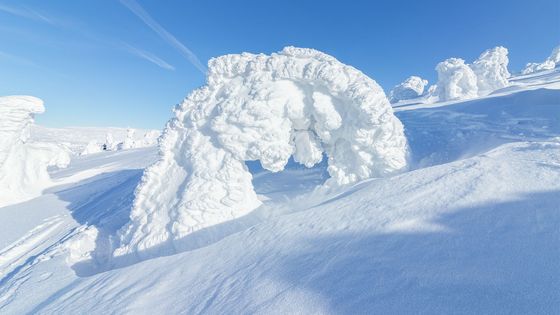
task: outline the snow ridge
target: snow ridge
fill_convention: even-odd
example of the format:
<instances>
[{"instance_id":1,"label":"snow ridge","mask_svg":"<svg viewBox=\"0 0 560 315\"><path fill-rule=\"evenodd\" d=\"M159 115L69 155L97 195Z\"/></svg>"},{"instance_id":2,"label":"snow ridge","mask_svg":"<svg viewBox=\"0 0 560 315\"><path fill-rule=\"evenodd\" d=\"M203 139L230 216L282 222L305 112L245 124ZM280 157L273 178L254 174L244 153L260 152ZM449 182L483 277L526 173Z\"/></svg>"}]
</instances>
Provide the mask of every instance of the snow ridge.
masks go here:
<instances>
[{"instance_id":1,"label":"snow ridge","mask_svg":"<svg viewBox=\"0 0 560 315\"><path fill-rule=\"evenodd\" d=\"M259 160L265 169L275 172L282 171L292 155L297 163L310 167L321 161L324 153L328 158L328 171L331 177L326 183L326 187L336 187L372 177L382 177L404 170L407 165L407 144L402 124L395 116L387 98L377 83L354 68L341 63L331 56L312 49L288 47L278 53L269 55L248 53L224 56L210 60L206 86L193 91L175 110L176 117L169 121L160 140L160 160L146 170L137 191L129 223L120 232L120 246L114 254L140 253L145 249L160 245L172 248L172 241L199 229L244 215L261 204L252 186L252 177L243 161Z\"/></svg>"}]
</instances>

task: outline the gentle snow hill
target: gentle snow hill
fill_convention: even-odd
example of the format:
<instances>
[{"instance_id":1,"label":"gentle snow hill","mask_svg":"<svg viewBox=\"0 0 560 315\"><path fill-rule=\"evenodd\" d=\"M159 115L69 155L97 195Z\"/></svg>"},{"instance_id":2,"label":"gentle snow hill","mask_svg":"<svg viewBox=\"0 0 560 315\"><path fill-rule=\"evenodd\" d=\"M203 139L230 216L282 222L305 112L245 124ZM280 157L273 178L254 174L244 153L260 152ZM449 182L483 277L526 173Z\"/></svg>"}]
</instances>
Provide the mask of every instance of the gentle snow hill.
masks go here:
<instances>
[{"instance_id":1,"label":"gentle snow hill","mask_svg":"<svg viewBox=\"0 0 560 315\"><path fill-rule=\"evenodd\" d=\"M313 187L324 180L324 164L309 170L293 167L276 174L254 171L253 184L264 205L245 217L198 231L179 240L173 254L137 262L137 256L115 260L107 255L108 243L128 218L134 191L144 168L157 158L154 148L99 153L74 159L69 168L50 173L57 185L33 200L0 209L0 314L146 314L150 313L227 314L345 314L376 313L405 314L560 314L560 118L560 75L556 70L512 79L514 85L483 98L425 105L410 100L395 106L411 145L413 169L395 177L363 181L329 195L313 191Z\"/></svg>"}]
</instances>

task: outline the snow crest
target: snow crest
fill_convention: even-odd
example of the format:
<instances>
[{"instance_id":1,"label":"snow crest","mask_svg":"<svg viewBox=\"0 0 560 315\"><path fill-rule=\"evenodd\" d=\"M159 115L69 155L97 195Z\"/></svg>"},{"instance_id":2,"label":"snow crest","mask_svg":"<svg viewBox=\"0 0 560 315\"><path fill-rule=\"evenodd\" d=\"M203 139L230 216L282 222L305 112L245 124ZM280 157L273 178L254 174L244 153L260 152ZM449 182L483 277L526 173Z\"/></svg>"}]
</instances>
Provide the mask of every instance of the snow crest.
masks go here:
<instances>
[{"instance_id":1,"label":"snow crest","mask_svg":"<svg viewBox=\"0 0 560 315\"><path fill-rule=\"evenodd\" d=\"M393 88L390 93L390 100L392 104L399 101L420 97L419 96L423 95L425 87L429 82L417 76L411 76L398 85Z\"/></svg>"},{"instance_id":2,"label":"snow crest","mask_svg":"<svg viewBox=\"0 0 560 315\"><path fill-rule=\"evenodd\" d=\"M115 252L116 256L131 253L141 254L143 250L157 246L172 245L172 241L197 230L245 215L261 204L252 186L252 176L244 162L258 159L265 169L275 172L282 171L292 155L295 161L310 167L321 161L324 153L328 159L328 171L331 177L325 185L335 187L374 177L382 177L404 170L407 165L407 143L401 122L395 117L389 102L378 84L358 70L316 50L288 47L278 53L226 55L209 61L207 85L192 92L175 110L176 117L169 121L160 140L160 160L146 170L137 191L129 223L120 230L120 247Z\"/></svg>"},{"instance_id":3,"label":"snow crest","mask_svg":"<svg viewBox=\"0 0 560 315\"><path fill-rule=\"evenodd\" d=\"M45 112L42 100L29 96L7 96L0 98L0 207L26 200L40 195L41 191L51 183L47 170L49 166L65 167L70 162L70 157L66 151L54 144L29 142L30 128L33 123L34 114L39 114Z\"/></svg>"}]
</instances>

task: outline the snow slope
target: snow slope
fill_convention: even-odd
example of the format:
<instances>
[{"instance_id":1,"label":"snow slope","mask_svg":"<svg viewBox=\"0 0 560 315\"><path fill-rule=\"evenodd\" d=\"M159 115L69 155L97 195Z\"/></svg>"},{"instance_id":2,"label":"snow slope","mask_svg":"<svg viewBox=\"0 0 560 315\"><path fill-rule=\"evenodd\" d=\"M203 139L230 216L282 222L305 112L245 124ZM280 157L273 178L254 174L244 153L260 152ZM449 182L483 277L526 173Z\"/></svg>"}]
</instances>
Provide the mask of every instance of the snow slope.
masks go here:
<instances>
[{"instance_id":1,"label":"snow slope","mask_svg":"<svg viewBox=\"0 0 560 315\"><path fill-rule=\"evenodd\" d=\"M131 208L134 188L140 179L142 169L157 159L155 149L142 149L102 153L76 158L68 168L50 173L58 185L39 198L0 209L0 314L108 314L182 313L187 314L257 313L262 314L311 313L334 314L374 313L457 314L555 314L560 312L560 93L560 72L549 71L510 79L510 86L483 98L429 104L399 103L394 111L404 125L412 156L412 170L392 177L362 181L340 191L328 193L312 189L327 178L324 162L309 170L290 162L285 171L273 174L249 162L254 187L263 205L247 216L193 233L177 241L173 252L138 262L138 256L112 258L107 247L119 228L126 222Z\"/></svg>"}]
</instances>

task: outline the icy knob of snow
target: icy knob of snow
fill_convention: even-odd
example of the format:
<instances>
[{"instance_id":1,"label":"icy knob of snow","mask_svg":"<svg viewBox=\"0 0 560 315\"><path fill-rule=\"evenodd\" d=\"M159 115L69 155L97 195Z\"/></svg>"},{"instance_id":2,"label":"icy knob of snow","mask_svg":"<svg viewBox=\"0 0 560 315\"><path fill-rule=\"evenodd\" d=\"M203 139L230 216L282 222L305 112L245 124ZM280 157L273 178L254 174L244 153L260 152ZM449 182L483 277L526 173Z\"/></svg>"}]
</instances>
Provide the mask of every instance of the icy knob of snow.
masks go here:
<instances>
[{"instance_id":1,"label":"icy knob of snow","mask_svg":"<svg viewBox=\"0 0 560 315\"><path fill-rule=\"evenodd\" d=\"M425 87L429 82L417 76L411 76L398 85L393 88L390 93L389 99L393 103L397 102L401 100L405 100L420 97L424 92Z\"/></svg>"},{"instance_id":2,"label":"icy knob of snow","mask_svg":"<svg viewBox=\"0 0 560 315\"><path fill-rule=\"evenodd\" d=\"M41 191L51 183L47 170L49 166L65 167L71 159L66 151L60 147L53 144L29 142L30 127L33 123L34 114L39 114L45 112L42 100L29 96L8 96L0 98L0 207L5 206L26 200L40 195Z\"/></svg>"},{"instance_id":3,"label":"icy knob of snow","mask_svg":"<svg viewBox=\"0 0 560 315\"><path fill-rule=\"evenodd\" d=\"M172 241L197 230L245 215L261 204L252 186L252 176L244 162L258 159L265 169L275 172L282 171L291 156L298 162L310 167L321 161L324 153L328 158L328 171L331 177L325 185L335 187L374 177L382 177L404 170L407 165L407 143L401 122L394 116L392 108L383 91L377 83L353 67L342 64L333 57L312 49L288 47L280 52L269 55L247 53L218 57L209 62L207 85L192 92L175 110L175 118L169 121L160 140L160 160L146 170L138 187L129 222L120 231L120 247L115 251L115 255L134 253L141 255L143 250L156 246L160 248L173 247Z\"/></svg>"},{"instance_id":4,"label":"icy knob of snow","mask_svg":"<svg viewBox=\"0 0 560 315\"><path fill-rule=\"evenodd\" d=\"M465 63L463 59L457 58L450 58L436 65L436 70L438 74L437 93L440 101L456 100L473 98L478 96L477 76L469 66Z\"/></svg>"},{"instance_id":5,"label":"icy knob of snow","mask_svg":"<svg viewBox=\"0 0 560 315\"><path fill-rule=\"evenodd\" d=\"M510 74L507 67L509 62L508 55L508 50L504 47L500 46L484 51L477 60L473 63L471 67L477 78L478 95L485 95L497 90L508 86Z\"/></svg>"}]
</instances>

